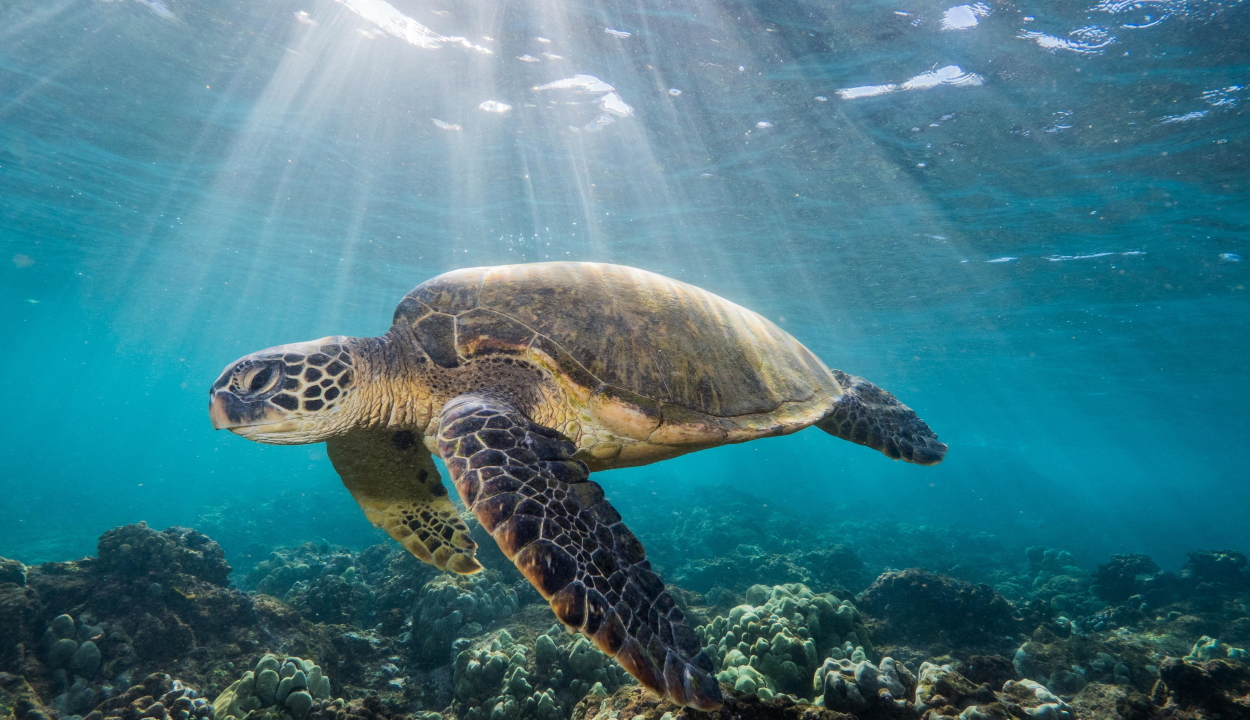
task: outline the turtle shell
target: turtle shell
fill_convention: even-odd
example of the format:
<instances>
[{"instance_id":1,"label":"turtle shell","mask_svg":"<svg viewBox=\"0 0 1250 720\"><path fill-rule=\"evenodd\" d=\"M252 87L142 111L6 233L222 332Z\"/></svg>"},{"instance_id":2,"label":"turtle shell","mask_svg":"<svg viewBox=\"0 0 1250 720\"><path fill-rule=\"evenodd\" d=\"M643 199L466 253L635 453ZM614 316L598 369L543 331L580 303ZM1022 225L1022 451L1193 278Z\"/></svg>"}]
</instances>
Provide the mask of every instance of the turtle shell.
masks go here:
<instances>
[{"instance_id":1,"label":"turtle shell","mask_svg":"<svg viewBox=\"0 0 1250 720\"><path fill-rule=\"evenodd\" d=\"M753 425L776 425L783 408L804 409L793 420L808 425L842 392L824 364L793 337L762 316L697 287L643 270L608 264L560 262L462 269L437 276L412 290L396 309L395 322L410 325L434 363L451 368L485 354L522 354L544 358L561 381L588 394L626 403L657 419L674 422L684 409L693 415L689 421L739 418Z\"/></svg>"}]
</instances>

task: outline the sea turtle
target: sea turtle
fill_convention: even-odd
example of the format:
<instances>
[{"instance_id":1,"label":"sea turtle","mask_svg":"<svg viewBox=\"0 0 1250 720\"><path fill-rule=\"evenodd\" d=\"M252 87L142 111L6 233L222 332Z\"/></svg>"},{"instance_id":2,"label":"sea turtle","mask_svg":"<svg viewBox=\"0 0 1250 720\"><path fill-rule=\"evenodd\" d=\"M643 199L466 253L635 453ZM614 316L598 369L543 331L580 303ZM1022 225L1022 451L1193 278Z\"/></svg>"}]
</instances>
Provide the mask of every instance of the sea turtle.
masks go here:
<instances>
[{"instance_id":1,"label":"sea turtle","mask_svg":"<svg viewBox=\"0 0 1250 720\"><path fill-rule=\"evenodd\" d=\"M261 350L230 364L209 391L213 426L265 444L327 443L330 460L367 517L427 564L464 574L480 571L469 529L447 495L430 453L442 457L462 501L569 628L584 633L643 684L683 705L712 710L723 702L712 664L669 593L646 561L643 547L588 475L594 471L647 464L709 447L791 433L810 426L912 463L936 464L948 449L912 410L867 380L828 368L797 340L765 318L697 287L642 270L607 264L561 262L461 269L421 283L398 304L389 332L374 338L331 337Z\"/></svg>"}]
</instances>

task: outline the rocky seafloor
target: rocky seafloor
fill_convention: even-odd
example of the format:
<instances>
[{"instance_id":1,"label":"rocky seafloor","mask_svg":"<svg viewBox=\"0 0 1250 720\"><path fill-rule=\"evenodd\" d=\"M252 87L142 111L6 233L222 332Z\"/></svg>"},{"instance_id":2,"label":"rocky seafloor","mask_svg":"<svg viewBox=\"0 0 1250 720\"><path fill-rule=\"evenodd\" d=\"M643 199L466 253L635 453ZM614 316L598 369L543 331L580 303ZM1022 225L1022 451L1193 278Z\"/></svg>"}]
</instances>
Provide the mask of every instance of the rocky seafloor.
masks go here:
<instances>
[{"instance_id":1,"label":"rocky seafloor","mask_svg":"<svg viewBox=\"0 0 1250 720\"><path fill-rule=\"evenodd\" d=\"M632 512L656 569L665 577L715 663L728 700L713 717L866 720L1250 719L1250 564L1240 551L1194 550L1179 574L1162 570L1146 555L1117 555L1086 569L1060 548L1013 548L985 534L890 523L848 523L812 526L751 496L726 492L680 513ZM291 547L268 546L263 516L241 531L223 520L265 510L219 507L198 525L239 545L229 561L221 545L197 529L128 525L105 532L93 557L34 565L0 559L0 716L24 720L400 720L674 720L705 715L656 698L583 638L561 630L547 606L480 532L484 572L469 578L438 573L388 541L357 552L318 541Z\"/></svg>"}]
</instances>

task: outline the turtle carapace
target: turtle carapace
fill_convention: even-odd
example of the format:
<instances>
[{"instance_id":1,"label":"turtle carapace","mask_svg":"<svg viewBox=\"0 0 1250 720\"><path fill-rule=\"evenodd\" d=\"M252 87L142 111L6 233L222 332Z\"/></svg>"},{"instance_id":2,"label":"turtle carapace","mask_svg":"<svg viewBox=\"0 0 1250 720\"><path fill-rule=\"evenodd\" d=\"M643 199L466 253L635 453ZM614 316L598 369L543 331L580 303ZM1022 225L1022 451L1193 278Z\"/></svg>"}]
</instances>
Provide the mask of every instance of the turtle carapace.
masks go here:
<instances>
[{"instance_id":1,"label":"turtle carapace","mask_svg":"<svg viewBox=\"0 0 1250 720\"><path fill-rule=\"evenodd\" d=\"M209 391L213 426L265 444L327 443L330 459L367 517L424 562L459 573L477 572L476 545L442 484L430 453L443 458L462 501L569 628L582 632L646 686L687 706L711 710L723 702L712 664L663 583L650 568L643 547L588 475L598 470L646 464L709 447L791 433L809 426L919 465L939 463L948 449L912 410L867 380L828 368L792 336L761 316L699 288L642 270L615 265L565 262L464 269L438 276L418 286L399 303L390 331L378 338L331 337L263 350L231 363Z\"/></svg>"}]
</instances>

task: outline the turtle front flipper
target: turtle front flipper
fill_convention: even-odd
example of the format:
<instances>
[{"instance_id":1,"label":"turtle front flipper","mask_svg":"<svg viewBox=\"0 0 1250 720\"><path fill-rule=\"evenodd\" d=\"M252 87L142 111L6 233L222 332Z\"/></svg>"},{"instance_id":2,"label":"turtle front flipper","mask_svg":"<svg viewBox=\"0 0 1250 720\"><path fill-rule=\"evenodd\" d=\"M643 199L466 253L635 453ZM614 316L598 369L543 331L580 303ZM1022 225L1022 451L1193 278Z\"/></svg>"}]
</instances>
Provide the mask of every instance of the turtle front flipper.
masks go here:
<instances>
[{"instance_id":1,"label":"turtle front flipper","mask_svg":"<svg viewBox=\"0 0 1250 720\"><path fill-rule=\"evenodd\" d=\"M345 485L359 504L370 522L383 529L419 559L439 569L464 574L476 573L482 569L475 557L477 545L471 538L469 529L448 496L430 452L412 431L358 430L330 439L327 443L328 454Z\"/></svg>"},{"instance_id":2,"label":"turtle front flipper","mask_svg":"<svg viewBox=\"0 0 1250 720\"><path fill-rule=\"evenodd\" d=\"M899 401L890 393L863 378L834 369L832 373L844 392L827 413L816 425L830 434L877 450L892 458L924 465L933 465L942 461L948 448L913 410Z\"/></svg>"},{"instance_id":3,"label":"turtle front flipper","mask_svg":"<svg viewBox=\"0 0 1250 720\"><path fill-rule=\"evenodd\" d=\"M674 601L645 558L644 548L606 499L600 486L589 480L586 464L572 459L576 447L555 431L531 422L506 399L487 393L472 393L453 398L442 410L437 438L438 449L464 502L523 574L548 601L562 624L587 636L645 686L684 705L706 710L720 707L723 698L711 662Z\"/></svg>"}]
</instances>

